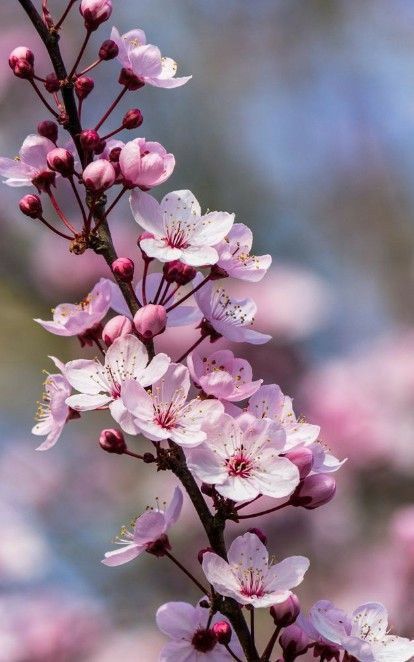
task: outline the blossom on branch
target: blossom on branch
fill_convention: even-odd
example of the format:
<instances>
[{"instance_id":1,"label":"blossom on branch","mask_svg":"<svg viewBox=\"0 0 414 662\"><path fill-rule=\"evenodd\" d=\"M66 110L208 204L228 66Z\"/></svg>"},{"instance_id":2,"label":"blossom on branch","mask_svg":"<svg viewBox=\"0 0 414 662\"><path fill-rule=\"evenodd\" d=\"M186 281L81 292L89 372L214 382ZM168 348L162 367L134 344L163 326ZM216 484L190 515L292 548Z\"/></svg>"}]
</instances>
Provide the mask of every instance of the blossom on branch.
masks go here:
<instances>
[{"instance_id":1,"label":"blossom on branch","mask_svg":"<svg viewBox=\"0 0 414 662\"><path fill-rule=\"evenodd\" d=\"M254 256L250 254L253 241L253 235L250 229L245 225L241 223L235 223L228 235L215 247L219 255L217 266L229 275L228 276L242 280L253 282L257 282L262 279L271 265L272 259L271 255Z\"/></svg>"},{"instance_id":2,"label":"blossom on branch","mask_svg":"<svg viewBox=\"0 0 414 662\"><path fill-rule=\"evenodd\" d=\"M50 139L35 134L31 134L26 137L19 152L19 156L14 159L0 157L0 175L6 177L5 184L12 187L33 186L42 189L45 180L50 184L54 183L56 174L49 169L47 161L47 157L48 153L57 147Z\"/></svg>"},{"instance_id":3,"label":"blossom on branch","mask_svg":"<svg viewBox=\"0 0 414 662\"><path fill-rule=\"evenodd\" d=\"M70 385L64 374L64 364L56 358L51 355L51 359L60 371L58 374L49 374L44 382L45 392L41 403L39 403L36 415L37 423L32 429L32 433L36 435L42 436L46 435L46 439L36 450L42 451L47 450L54 446L58 440L68 419L71 415L70 408L66 403L66 399L70 396L72 390Z\"/></svg>"},{"instance_id":4,"label":"blossom on branch","mask_svg":"<svg viewBox=\"0 0 414 662\"><path fill-rule=\"evenodd\" d=\"M144 190L148 190L165 182L171 175L175 166L175 157L164 148L160 143L152 141L146 141L145 138L138 138L126 143L121 149L119 156L119 163L120 171L123 177L123 183L128 188L140 187Z\"/></svg>"}]
</instances>

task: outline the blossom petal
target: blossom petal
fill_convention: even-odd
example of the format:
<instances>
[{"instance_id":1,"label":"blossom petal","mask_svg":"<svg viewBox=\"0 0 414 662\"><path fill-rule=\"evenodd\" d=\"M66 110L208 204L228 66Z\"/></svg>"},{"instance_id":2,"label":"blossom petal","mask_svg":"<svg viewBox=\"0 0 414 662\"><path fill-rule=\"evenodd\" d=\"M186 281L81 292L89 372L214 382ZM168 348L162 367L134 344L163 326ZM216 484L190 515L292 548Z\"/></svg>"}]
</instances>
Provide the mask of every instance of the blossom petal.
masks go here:
<instances>
[{"instance_id":1,"label":"blossom petal","mask_svg":"<svg viewBox=\"0 0 414 662\"><path fill-rule=\"evenodd\" d=\"M187 190L176 190L165 195L160 204L165 226L172 219L185 225L194 223L196 219L200 219L201 215L201 209L197 199L191 191Z\"/></svg>"},{"instance_id":2,"label":"blossom petal","mask_svg":"<svg viewBox=\"0 0 414 662\"><path fill-rule=\"evenodd\" d=\"M154 542L164 534L166 529L166 524L164 512L147 510L136 520L134 531L134 542L138 545L146 545L149 543Z\"/></svg>"},{"instance_id":3,"label":"blossom petal","mask_svg":"<svg viewBox=\"0 0 414 662\"><path fill-rule=\"evenodd\" d=\"M25 139L20 150L20 155L21 161L37 170L47 169L47 162L46 158L48 153L56 147L52 141L42 136L35 134L30 134Z\"/></svg>"},{"instance_id":4,"label":"blossom petal","mask_svg":"<svg viewBox=\"0 0 414 662\"><path fill-rule=\"evenodd\" d=\"M134 417L126 408L122 400L118 398L118 399L112 401L109 405L109 409L111 414L115 421L119 424L123 431L128 434L135 435L139 432L139 428L135 421Z\"/></svg>"},{"instance_id":5,"label":"blossom petal","mask_svg":"<svg viewBox=\"0 0 414 662\"><path fill-rule=\"evenodd\" d=\"M156 201L154 197L149 194L136 189L131 193L130 202L131 210L135 220L143 229L157 236L163 235L163 222L160 204Z\"/></svg>"},{"instance_id":6,"label":"blossom petal","mask_svg":"<svg viewBox=\"0 0 414 662\"><path fill-rule=\"evenodd\" d=\"M109 566L116 566L121 565L130 561L134 559L140 555L144 551L144 547L139 547L134 543L126 546L106 553L104 558L102 561L103 564Z\"/></svg>"},{"instance_id":7,"label":"blossom petal","mask_svg":"<svg viewBox=\"0 0 414 662\"><path fill-rule=\"evenodd\" d=\"M186 639L190 641L197 626L197 616L195 608L190 604L183 602L168 602L160 607L156 613L156 619L157 627L166 635L174 639Z\"/></svg>"},{"instance_id":8,"label":"blossom petal","mask_svg":"<svg viewBox=\"0 0 414 662\"><path fill-rule=\"evenodd\" d=\"M90 411L108 405L112 400L111 396L103 394L91 394L81 393L70 396L66 401L66 404L73 409L77 411Z\"/></svg>"},{"instance_id":9,"label":"blossom petal","mask_svg":"<svg viewBox=\"0 0 414 662\"><path fill-rule=\"evenodd\" d=\"M189 76L172 78L152 77L145 79L147 83L153 86L161 88L170 89L179 87L187 83L192 77L192 75Z\"/></svg>"},{"instance_id":10,"label":"blossom petal","mask_svg":"<svg viewBox=\"0 0 414 662\"><path fill-rule=\"evenodd\" d=\"M183 501L183 494L179 487L176 487L174 491L172 499L165 512L165 517L167 528L176 523L180 515L182 509Z\"/></svg>"},{"instance_id":11,"label":"blossom petal","mask_svg":"<svg viewBox=\"0 0 414 662\"><path fill-rule=\"evenodd\" d=\"M218 211L208 213L202 217L202 223L199 224L194 234L193 243L199 246L203 245L214 246L220 242L229 232L234 222L235 215L225 212L216 212Z\"/></svg>"},{"instance_id":12,"label":"blossom petal","mask_svg":"<svg viewBox=\"0 0 414 662\"><path fill-rule=\"evenodd\" d=\"M139 379L140 384L144 387L148 386L155 383L158 380L165 374L171 361L170 357L163 353L158 353L151 361L143 370Z\"/></svg>"},{"instance_id":13,"label":"blossom petal","mask_svg":"<svg viewBox=\"0 0 414 662\"><path fill-rule=\"evenodd\" d=\"M261 570L264 574L267 572L269 557L266 547L256 535L252 533L248 533L237 537L230 546L228 552L228 559L230 564L238 566L247 570L250 566Z\"/></svg>"},{"instance_id":14,"label":"blossom petal","mask_svg":"<svg viewBox=\"0 0 414 662\"><path fill-rule=\"evenodd\" d=\"M285 559L279 563L272 566L269 570L268 579L266 583L267 590L272 591L283 591L292 589L299 585L303 580L305 574L309 567L310 563L306 557L300 556L293 556Z\"/></svg>"},{"instance_id":15,"label":"blossom petal","mask_svg":"<svg viewBox=\"0 0 414 662\"><path fill-rule=\"evenodd\" d=\"M152 78L158 76L161 72L161 54L159 48L150 44L136 47L130 50L129 57L133 71L139 77L148 77Z\"/></svg>"},{"instance_id":16,"label":"blossom petal","mask_svg":"<svg viewBox=\"0 0 414 662\"><path fill-rule=\"evenodd\" d=\"M240 584L232 571L230 566L226 561L216 554L211 552L207 552L203 554L202 569L207 579L221 595L232 597L238 599L240 590Z\"/></svg>"},{"instance_id":17,"label":"blossom petal","mask_svg":"<svg viewBox=\"0 0 414 662\"><path fill-rule=\"evenodd\" d=\"M109 392L109 385L107 382L103 366L98 361L81 359L68 362L65 367L65 375L71 386L82 393L89 394L97 394L103 391Z\"/></svg>"}]
</instances>

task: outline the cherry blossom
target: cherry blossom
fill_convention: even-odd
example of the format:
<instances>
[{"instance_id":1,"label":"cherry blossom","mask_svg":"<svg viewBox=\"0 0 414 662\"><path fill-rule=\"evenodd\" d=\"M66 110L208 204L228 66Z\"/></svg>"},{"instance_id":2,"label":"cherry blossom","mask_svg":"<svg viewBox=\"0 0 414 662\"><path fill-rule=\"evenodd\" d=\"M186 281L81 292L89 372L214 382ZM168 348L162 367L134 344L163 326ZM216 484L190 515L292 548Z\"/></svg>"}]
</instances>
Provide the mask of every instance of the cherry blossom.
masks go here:
<instances>
[{"instance_id":1,"label":"cherry blossom","mask_svg":"<svg viewBox=\"0 0 414 662\"><path fill-rule=\"evenodd\" d=\"M154 257L163 262L167 262L179 259L186 264L194 266L212 265L218 261L218 252L213 246L222 240L229 233L234 221L234 215L226 212L209 212L202 216L200 205L190 190L180 190L167 193L159 204L151 195L138 191L132 192L130 200L132 213L136 221L143 229L152 234L154 238L144 238L140 243L141 247L149 257Z\"/></svg>"},{"instance_id":2,"label":"cherry blossom","mask_svg":"<svg viewBox=\"0 0 414 662\"><path fill-rule=\"evenodd\" d=\"M146 42L146 36L143 30L139 29L134 29L126 33L121 36L117 28L113 27L110 38L116 43L119 49L118 58L123 68L131 69L136 76L145 83L156 87L165 88L173 88L181 86L190 80L192 76L174 78L177 70L177 65L175 61L168 57L162 57L160 51L157 47Z\"/></svg>"},{"instance_id":3,"label":"cherry blossom","mask_svg":"<svg viewBox=\"0 0 414 662\"><path fill-rule=\"evenodd\" d=\"M193 381L198 386L208 395L212 395L218 399L232 402L244 400L256 392L262 383L262 380L252 381L252 368L247 360L235 357L231 350L219 350L210 354L195 350L187 357L187 364Z\"/></svg>"},{"instance_id":4,"label":"cherry blossom","mask_svg":"<svg viewBox=\"0 0 414 662\"><path fill-rule=\"evenodd\" d=\"M33 320L42 326L46 330L56 335L65 336L81 336L101 322L105 316L110 306L111 298L111 289L107 279L102 278L98 282L87 296L78 304L63 303L58 305L53 311L53 320L49 321L38 319Z\"/></svg>"},{"instance_id":5,"label":"cherry blossom","mask_svg":"<svg viewBox=\"0 0 414 662\"><path fill-rule=\"evenodd\" d=\"M166 354L158 353L148 364L148 353L144 345L133 335L129 334L116 339L106 352L104 366L97 359L91 360L82 359L71 361L65 365L65 374L69 382L79 393L68 398L66 402L71 407L77 411L87 411L105 407L109 407L110 413L126 433L136 434L137 428L132 417L125 408L122 398L123 389L130 380L135 380L144 387L148 387L159 379L167 370L170 360Z\"/></svg>"},{"instance_id":6,"label":"cherry blossom","mask_svg":"<svg viewBox=\"0 0 414 662\"><path fill-rule=\"evenodd\" d=\"M204 660L208 662L229 662L233 659L225 647L218 642L212 627L218 622L223 621L223 617L218 613L213 616L209 622L210 610L200 605L207 598L203 598L195 607L185 602L170 602L163 605L157 610L156 619L158 628L172 640L164 646L160 654L159 662L200 662ZM241 647L233 631L229 646L236 655L242 655Z\"/></svg>"},{"instance_id":7,"label":"cherry blossom","mask_svg":"<svg viewBox=\"0 0 414 662\"><path fill-rule=\"evenodd\" d=\"M231 229L228 235L215 247L219 255L217 266L226 272L228 276L252 282L257 282L261 280L271 265L272 259L270 255L255 256L250 254L253 241L253 235L250 229L245 225L241 223L235 223Z\"/></svg>"},{"instance_id":8,"label":"cherry blossom","mask_svg":"<svg viewBox=\"0 0 414 662\"><path fill-rule=\"evenodd\" d=\"M159 143L147 141L141 137L134 140L127 142L121 149L119 156L119 166L123 177L124 183L128 188L139 187L146 190L163 183L171 176L175 166L175 159L173 154L167 153L166 149Z\"/></svg>"},{"instance_id":9,"label":"cherry blossom","mask_svg":"<svg viewBox=\"0 0 414 662\"><path fill-rule=\"evenodd\" d=\"M206 418L213 422L224 412L223 406L219 401L210 399L202 400L198 398L187 401L187 397L190 389L190 378L188 369L181 364L171 363L163 377L154 383L150 392L144 389L139 383L132 381L125 383L122 393L122 399L124 404L140 431L148 438L155 441L170 439L180 445L187 447L197 446L206 439L206 434L202 429Z\"/></svg>"},{"instance_id":10,"label":"cherry blossom","mask_svg":"<svg viewBox=\"0 0 414 662\"><path fill-rule=\"evenodd\" d=\"M32 429L32 433L36 435L42 436L46 435L46 439L36 450L43 451L48 450L56 444L70 415L70 409L65 400L70 396L72 390L70 385L64 374L64 364L56 358L51 355L51 359L60 371L58 374L48 374L44 383L45 391L42 401L39 405L36 415L37 423Z\"/></svg>"},{"instance_id":11,"label":"cherry blossom","mask_svg":"<svg viewBox=\"0 0 414 662\"><path fill-rule=\"evenodd\" d=\"M164 511L158 508L145 511L136 521L132 532L125 527L122 528L120 536L116 538L116 543L121 545L120 549L108 552L106 552L102 563L109 566L116 566L121 565L136 558L145 551L156 551L156 546L159 542L160 549L163 547L168 550L169 546L168 540L166 536L167 531L176 523L180 515L183 503L183 496L180 488L176 487L169 505Z\"/></svg>"},{"instance_id":12,"label":"cherry blossom","mask_svg":"<svg viewBox=\"0 0 414 662\"><path fill-rule=\"evenodd\" d=\"M297 467L286 458L280 457L280 448L284 446L285 434L282 428L268 419L256 420L252 421L250 417L242 417L237 420L226 414L214 425L204 428L207 433L207 440L202 444L188 453L188 467L204 483L215 484L217 491L225 497L237 501L253 499L260 494L276 498L285 497L292 494L299 482L299 472Z\"/></svg>"},{"instance_id":13,"label":"cherry blossom","mask_svg":"<svg viewBox=\"0 0 414 662\"><path fill-rule=\"evenodd\" d=\"M296 587L303 581L304 575L309 567L309 562L307 558L300 556L289 557L274 565L270 560L267 549L257 536L252 533L247 533L236 538L230 546L228 553L228 562L213 552L204 552L202 566L207 579L220 594L234 599L241 604L256 607L266 607L283 602L291 595L291 589Z\"/></svg>"},{"instance_id":14,"label":"cherry blossom","mask_svg":"<svg viewBox=\"0 0 414 662\"><path fill-rule=\"evenodd\" d=\"M49 139L35 134L30 134L25 139L19 152L19 156L14 159L0 157L0 175L6 178L5 184L12 187L31 186L37 184L37 178L47 172L53 181L55 174L50 171L47 162L47 154L57 146Z\"/></svg>"},{"instance_id":15,"label":"cherry blossom","mask_svg":"<svg viewBox=\"0 0 414 662\"><path fill-rule=\"evenodd\" d=\"M367 603L356 608L350 616L327 601L320 601L314 605L310 611L310 620L312 624L321 635L329 641L340 646L361 662L386 662L392 659L395 662L406 662L414 656L414 642L406 638L388 634L388 614L386 608L381 603Z\"/></svg>"},{"instance_id":16,"label":"cherry blossom","mask_svg":"<svg viewBox=\"0 0 414 662\"><path fill-rule=\"evenodd\" d=\"M222 285L218 285L208 282L194 294L197 303L206 320L217 334L235 342L245 342L253 344L264 344L270 340L272 336L261 333L250 328L253 323L256 310L256 305L251 298L240 299L232 297ZM200 282L200 275L196 276L195 285Z\"/></svg>"}]
</instances>

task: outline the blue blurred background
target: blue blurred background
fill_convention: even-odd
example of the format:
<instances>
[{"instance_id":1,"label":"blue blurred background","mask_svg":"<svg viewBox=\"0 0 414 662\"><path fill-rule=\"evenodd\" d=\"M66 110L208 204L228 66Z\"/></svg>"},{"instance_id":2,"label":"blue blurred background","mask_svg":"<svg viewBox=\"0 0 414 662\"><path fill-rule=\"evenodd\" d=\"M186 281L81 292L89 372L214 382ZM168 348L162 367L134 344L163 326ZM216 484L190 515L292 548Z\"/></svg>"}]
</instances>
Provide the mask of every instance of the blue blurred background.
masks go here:
<instances>
[{"instance_id":1,"label":"blue blurred background","mask_svg":"<svg viewBox=\"0 0 414 662\"><path fill-rule=\"evenodd\" d=\"M274 342L261 348L236 347L254 364L255 377L278 383L296 398L296 410L322 426L322 437L338 456L350 458L338 476L339 489L336 501L312 513L290 512L261 521L275 555L308 554L313 567L300 592L305 607L324 596L347 608L371 599L386 602L399 633L414 636L412 594L414 583L414 308L412 300L414 265L414 5L405 0L177 0L114 1L112 20L94 35L85 64L93 60L97 49L114 24L123 32L136 26L145 29L148 41L179 62L179 75L194 74L190 83L178 90L143 89L124 98L123 110L139 105L145 118L139 134L159 141L177 157L177 167L171 179L157 194L178 188L191 188L205 208L232 211L255 232L255 251L273 253L273 270L262 284L244 287L260 304L256 328L273 334ZM196 600L198 596L164 561L148 557L114 570L99 563L119 528L157 498L169 499L175 480L123 457L104 455L96 445L103 414L94 413L68 426L59 444L47 453L35 453L36 440L30 433L37 400L41 395L42 369L50 369L48 354L67 360L83 355L77 341L50 336L32 321L33 316L46 319L57 302L80 300L99 276L110 275L98 257L67 255L65 245L19 213L17 203L24 190L3 187L1 201L1 382L0 511L4 526L0 542L0 662L108 662L137 659L155 660L163 640L154 627L154 609L168 599ZM27 45L35 52L40 76L51 71L44 51L17 2L6 0L0 8L3 31L0 70L0 153L11 157L45 114L26 83L13 78L6 60L14 46ZM84 126L93 126L117 93L118 64L114 61L95 69L95 89L84 109ZM178 557L206 545L189 504L173 535ZM112 233L120 252L139 259L130 251L138 232L125 201L119 208ZM82 38L82 25L76 7L65 25L61 46L70 64ZM51 12L59 16L66 5L62 0L49 0ZM264 613L257 627L264 637L272 628ZM137 450L145 442L133 440ZM190 563L198 573L196 557Z\"/></svg>"}]
</instances>

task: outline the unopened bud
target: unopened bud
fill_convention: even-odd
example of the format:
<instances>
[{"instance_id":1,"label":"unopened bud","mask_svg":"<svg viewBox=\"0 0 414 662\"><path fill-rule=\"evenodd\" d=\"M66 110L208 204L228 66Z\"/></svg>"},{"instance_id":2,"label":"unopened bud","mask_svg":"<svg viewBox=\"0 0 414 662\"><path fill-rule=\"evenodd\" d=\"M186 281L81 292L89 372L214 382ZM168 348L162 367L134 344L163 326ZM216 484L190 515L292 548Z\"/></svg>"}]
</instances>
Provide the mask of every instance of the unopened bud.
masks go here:
<instances>
[{"instance_id":1,"label":"unopened bud","mask_svg":"<svg viewBox=\"0 0 414 662\"><path fill-rule=\"evenodd\" d=\"M110 453L122 454L126 451L127 447L124 438L123 434L120 430L112 429L105 429L101 431L99 439L99 443L102 449Z\"/></svg>"},{"instance_id":2,"label":"unopened bud","mask_svg":"<svg viewBox=\"0 0 414 662\"><path fill-rule=\"evenodd\" d=\"M93 89L95 85L93 79L87 76L79 76L76 80L74 84L74 88L76 95L79 100L84 100L90 93Z\"/></svg>"},{"instance_id":3,"label":"unopened bud","mask_svg":"<svg viewBox=\"0 0 414 662\"><path fill-rule=\"evenodd\" d=\"M189 265L184 264L179 260L175 260L170 262L164 263L163 268L163 273L165 280L169 283L175 283L181 286L185 285L192 281L195 277L197 272L195 268Z\"/></svg>"},{"instance_id":4,"label":"unopened bud","mask_svg":"<svg viewBox=\"0 0 414 662\"><path fill-rule=\"evenodd\" d=\"M167 314L164 306L153 304L147 304L138 310L134 317L134 324L137 332L141 339L146 340L150 340L155 336L161 334L165 330L167 322Z\"/></svg>"},{"instance_id":5,"label":"unopened bud","mask_svg":"<svg viewBox=\"0 0 414 662\"><path fill-rule=\"evenodd\" d=\"M284 456L297 466L301 480L305 478L310 472L312 468L314 460L313 454L310 448L306 447L299 448L295 448L286 453Z\"/></svg>"},{"instance_id":6,"label":"unopened bud","mask_svg":"<svg viewBox=\"0 0 414 662\"><path fill-rule=\"evenodd\" d=\"M214 553L214 552L213 548L209 547L205 548L204 548L199 551L197 557L200 564L201 565L203 561L204 554L209 552Z\"/></svg>"},{"instance_id":7,"label":"unopened bud","mask_svg":"<svg viewBox=\"0 0 414 662\"><path fill-rule=\"evenodd\" d=\"M262 530L254 527L248 530L249 533L256 535L263 544L264 545L268 544L267 543L267 537Z\"/></svg>"},{"instance_id":8,"label":"unopened bud","mask_svg":"<svg viewBox=\"0 0 414 662\"><path fill-rule=\"evenodd\" d=\"M300 602L296 595L292 594L283 602L275 605L270 608L270 613L276 626L281 627L287 627L295 622L300 612Z\"/></svg>"},{"instance_id":9,"label":"unopened bud","mask_svg":"<svg viewBox=\"0 0 414 662\"><path fill-rule=\"evenodd\" d=\"M99 59L106 61L113 59L119 54L119 49L115 41L108 39L103 42L99 50Z\"/></svg>"},{"instance_id":10,"label":"unopened bud","mask_svg":"<svg viewBox=\"0 0 414 662\"><path fill-rule=\"evenodd\" d=\"M21 198L19 203L19 207L22 213L34 219L42 216L42 206L40 198L36 195L32 194L28 194Z\"/></svg>"},{"instance_id":11,"label":"unopened bud","mask_svg":"<svg viewBox=\"0 0 414 662\"><path fill-rule=\"evenodd\" d=\"M45 169L38 173L32 180L33 185L39 190L37 191L42 191L46 192L50 191L50 187L55 184L56 173L48 169Z\"/></svg>"},{"instance_id":12,"label":"unopened bud","mask_svg":"<svg viewBox=\"0 0 414 662\"><path fill-rule=\"evenodd\" d=\"M60 82L58 78L55 73L47 74L44 85L46 90L50 93L54 93L59 91L60 89Z\"/></svg>"},{"instance_id":13,"label":"unopened bud","mask_svg":"<svg viewBox=\"0 0 414 662\"><path fill-rule=\"evenodd\" d=\"M223 645L227 645L231 642L232 630L228 622L223 620L217 622L212 626L212 630L214 633L218 642Z\"/></svg>"},{"instance_id":14,"label":"unopened bud","mask_svg":"<svg viewBox=\"0 0 414 662\"><path fill-rule=\"evenodd\" d=\"M34 55L32 51L26 47L17 47L10 53L8 62L15 76L24 79L29 79L33 78L34 72Z\"/></svg>"},{"instance_id":15,"label":"unopened bud","mask_svg":"<svg viewBox=\"0 0 414 662\"><path fill-rule=\"evenodd\" d=\"M303 479L299 484L295 491L290 498L290 503L295 506L303 507L307 509L315 509L327 503L333 499L336 491L336 480L329 474L314 474Z\"/></svg>"},{"instance_id":16,"label":"unopened bud","mask_svg":"<svg viewBox=\"0 0 414 662\"><path fill-rule=\"evenodd\" d=\"M142 125L143 121L143 117L142 112L138 109L129 109L124 116L122 122L122 127L129 130L137 128Z\"/></svg>"},{"instance_id":17,"label":"unopened bud","mask_svg":"<svg viewBox=\"0 0 414 662\"><path fill-rule=\"evenodd\" d=\"M107 347L110 347L116 339L132 333L133 329L132 323L130 319L123 315L117 315L107 322L103 329L102 334L102 338Z\"/></svg>"},{"instance_id":18,"label":"unopened bud","mask_svg":"<svg viewBox=\"0 0 414 662\"><path fill-rule=\"evenodd\" d=\"M99 193L109 188L114 184L116 177L115 171L111 163L104 159L98 159L87 166L83 172L82 178L86 186L94 192Z\"/></svg>"},{"instance_id":19,"label":"unopened bud","mask_svg":"<svg viewBox=\"0 0 414 662\"><path fill-rule=\"evenodd\" d=\"M85 150L90 150L94 151L99 144L101 139L98 133L93 129L86 129L80 133L79 139L82 146Z\"/></svg>"},{"instance_id":20,"label":"unopened bud","mask_svg":"<svg viewBox=\"0 0 414 662\"><path fill-rule=\"evenodd\" d=\"M122 68L118 80L120 84L124 86L130 91L135 91L141 88L145 85L144 81L134 74L133 70L129 68Z\"/></svg>"},{"instance_id":21,"label":"unopened bud","mask_svg":"<svg viewBox=\"0 0 414 662\"><path fill-rule=\"evenodd\" d=\"M309 645L312 643L307 635L297 625L293 624L284 629L280 637L279 642L284 654L284 658L285 662L291 662L306 651Z\"/></svg>"},{"instance_id":22,"label":"unopened bud","mask_svg":"<svg viewBox=\"0 0 414 662\"><path fill-rule=\"evenodd\" d=\"M74 158L73 154L66 149L62 148L56 148L47 153L47 162L50 169L61 174L64 178L73 175L74 165Z\"/></svg>"},{"instance_id":23,"label":"unopened bud","mask_svg":"<svg viewBox=\"0 0 414 662\"><path fill-rule=\"evenodd\" d=\"M84 19L86 29L90 31L94 31L98 28L100 24L108 20L112 12L112 4L111 0L82 0L80 6L80 12Z\"/></svg>"},{"instance_id":24,"label":"unopened bud","mask_svg":"<svg viewBox=\"0 0 414 662\"><path fill-rule=\"evenodd\" d=\"M133 278L134 272L134 262L129 258L123 257L119 257L112 263L111 267L113 272L116 277L125 282L131 282Z\"/></svg>"},{"instance_id":25,"label":"unopened bud","mask_svg":"<svg viewBox=\"0 0 414 662\"><path fill-rule=\"evenodd\" d=\"M37 129L39 135L47 138L56 144L58 137L58 126L54 121L46 120L39 123Z\"/></svg>"}]
</instances>

